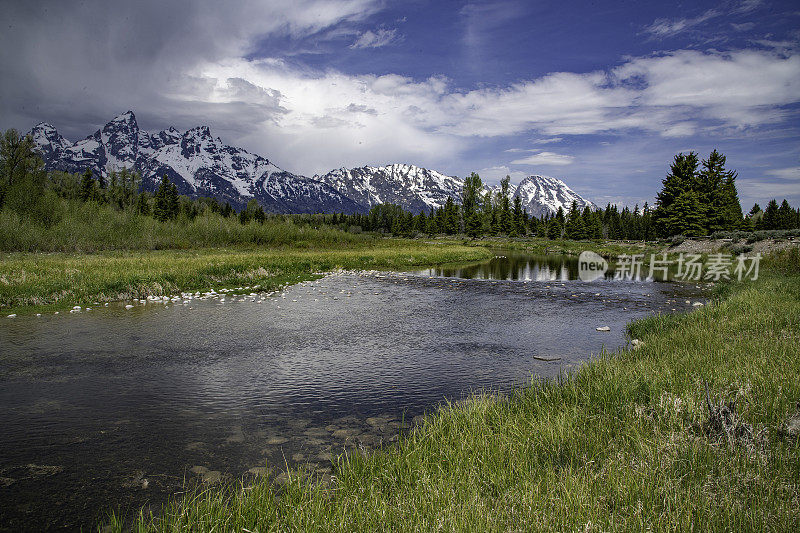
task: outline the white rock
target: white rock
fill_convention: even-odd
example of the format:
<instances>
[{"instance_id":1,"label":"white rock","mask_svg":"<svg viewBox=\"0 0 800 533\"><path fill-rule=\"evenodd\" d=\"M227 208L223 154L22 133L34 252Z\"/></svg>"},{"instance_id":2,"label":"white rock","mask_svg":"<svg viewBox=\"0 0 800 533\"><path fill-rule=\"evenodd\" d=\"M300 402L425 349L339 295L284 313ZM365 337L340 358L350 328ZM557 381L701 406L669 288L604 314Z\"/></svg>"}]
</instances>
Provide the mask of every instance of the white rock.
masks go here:
<instances>
[{"instance_id":1,"label":"white rock","mask_svg":"<svg viewBox=\"0 0 800 533\"><path fill-rule=\"evenodd\" d=\"M14 314L11 314L7 315L7 318L14 318L18 315Z\"/></svg>"},{"instance_id":2,"label":"white rock","mask_svg":"<svg viewBox=\"0 0 800 533\"><path fill-rule=\"evenodd\" d=\"M601 326L603 327L598 327L597 326L596 331L603 332L607 332L611 330L611 328L607 326Z\"/></svg>"},{"instance_id":3,"label":"white rock","mask_svg":"<svg viewBox=\"0 0 800 533\"><path fill-rule=\"evenodd\" d=\"M695 302L691 305L693 305L693 307L699 307L704 306L704 303L700 302Z\"/></svg>"},{"instance_id":4,"label":"white rock","mask_svg":"<svg viewBox=\"0 0 800 533\"><path fill-rule=\"evenodd\" d=\"M72 309L77 311L81 310L81 306L75 305Z\"/></svg>"}]
</instances>

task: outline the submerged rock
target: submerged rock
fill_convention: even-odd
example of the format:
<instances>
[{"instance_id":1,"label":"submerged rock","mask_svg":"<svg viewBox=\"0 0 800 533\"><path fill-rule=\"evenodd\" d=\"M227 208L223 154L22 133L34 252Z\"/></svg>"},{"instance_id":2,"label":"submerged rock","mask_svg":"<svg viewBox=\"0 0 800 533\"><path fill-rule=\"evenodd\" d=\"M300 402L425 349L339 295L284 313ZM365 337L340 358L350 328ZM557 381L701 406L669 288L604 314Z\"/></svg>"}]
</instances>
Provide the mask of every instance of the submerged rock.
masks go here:
<instances>
[{"instance_id":1,"label":"submerged rock","mask_svg":"<svg viewBox=\"0 0 800 533\"><path fill-rule=\"evenodd\" d=\"M270 472L267 468L267 467L260 466L258 467L253 467L248 470L248 473L253 475L256 476L267 476Z\"/></svg>"},{"instance_id":2,"label":"submerged rock","mask_svg":"<svg viewBox=\"0 0 800 533\"><path fill-rule=\"evenodd\" d=\"M195 466L190 469L191 472L201 476L202 482L206 484L215 484L220 482L222 478L222 472L214 470L210 470L206 467L202 466Z\"/></svg>"},{"instance_id":3,"label":"submerged rock","mask_svg":"<svg viewBox=\"0 0 800 533\"><path fill-rule=\"evenodd\" d=\"M381 427L386 425L388 421L384 418L378 417L370 417L366 419L367 424L374 427Z\"/></svg>"}]
</instances>

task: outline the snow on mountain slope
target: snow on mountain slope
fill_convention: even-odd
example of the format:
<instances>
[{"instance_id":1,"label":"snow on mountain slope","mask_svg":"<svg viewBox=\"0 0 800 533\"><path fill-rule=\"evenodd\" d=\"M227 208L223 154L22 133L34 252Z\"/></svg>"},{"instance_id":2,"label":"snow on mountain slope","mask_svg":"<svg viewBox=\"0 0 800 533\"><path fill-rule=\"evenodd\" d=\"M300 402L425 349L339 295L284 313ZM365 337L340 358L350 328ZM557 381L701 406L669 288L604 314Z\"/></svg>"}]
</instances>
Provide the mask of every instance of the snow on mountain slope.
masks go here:
<instances>
[{"instance_id":1,"label":"snow on mountain slope","mask_svg":"<svg viewBox=\"0 0 800 533\"><path fill-rule=\"evenodd\" d=\"M267 159L242 149L225 145L219 138L214 138L207 126L196 127L182 133L173 128L156 133L140 130L133 113L129 111L116 117L92 135L73 144L62 137L53 126L42 122L30 131L49 169L82 172L89 167L96 176L106 177L109 172L125 168L134 169L142 174L144 189L155 190L164 174L176 184L180 192L194 197L213 196L238 208L242 207L252 198L256 198L267 211L287 213L328 212L362 212L364 208L325 184L285 171L272 163Z\"/></svg>"},{"instance_id":2,"label":"snow on mountain slope","mask_svg":"<svg viewBox=\"0 0 800 533\"><path fill-rule=\"evenodd\" d=\"M380 203L391 203L401 205L404 209L417 213L444 206L448 196L459 202L464 180L431 170L407 164L394 164L379 167L366 166L352 169L340 168L329 172L321 176L317 175L313 178L329 185L347 197L368 208Z\"/></svg>"},{"instance_id":3,"label":"snow on mountain slope","mask_svg":"<svg viewBox=\"0 0 800 533\"><path fill-rule=\"evenodd\" d=\"M449 197L460 203L464 181L459 178L409 164L394 164L377 167L342 168L309 178L283 170L265 158L242 149L226 145L205 126L195 127L183 133L173 128L155 133L140 130L133 112L129 111L116 117L87 138L71 143L59 134L53 126L41 122L30 131L49 169L77 173L90 168L96 176L107 177L109 172L127 167L142 174L144 189L155 190L164 174L176 184L181 193L194 197L211 196L240 208L255 197L267 211L282 213L342 212L365 212L378 203L393 203L415 213L426 212L443 206ZM574 199L580 208L596 206L573 191L560 179L535 175L525 178L519 185L510 187L510 199L520 195L524 208L532 215L554 214L560 206L568 211Z\"/></svg>"},{"instance_id":4,"label":"snow on mountain slope","mask_svg":"<svg viewBox=\"0 0 800 533\"><path fill-rule=\"evenodd\" d=\"M587 206L591 209L598 209L595 204L577 194L561 180L552 177L536 175L532 175L522 180L516 187L512 187L510 194L511 200L517 196L521 197L523 208L530 214L537 217L544 215L556 213L559 207L563 208L565 212L569 211L574 200L577 204L578 208L582 210Z\"/></svg>"}]
</instances>

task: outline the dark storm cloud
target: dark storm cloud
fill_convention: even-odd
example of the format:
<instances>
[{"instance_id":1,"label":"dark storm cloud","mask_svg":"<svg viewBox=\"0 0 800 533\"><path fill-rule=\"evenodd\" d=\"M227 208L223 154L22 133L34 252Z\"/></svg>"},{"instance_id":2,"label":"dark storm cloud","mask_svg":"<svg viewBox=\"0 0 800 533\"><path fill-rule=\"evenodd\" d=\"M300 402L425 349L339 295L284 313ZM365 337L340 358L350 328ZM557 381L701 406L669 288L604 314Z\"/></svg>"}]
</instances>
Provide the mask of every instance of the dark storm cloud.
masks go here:
<instances>
[{"instance_id":1,"label":"dark storm cloud","mask_svg":"<svg viewBox=\"0 0 800 533\"><path fill-rule=\"evenodd\" d=\"M184 129L203 121L234 134L247 131L253 124L273 120L285 111L280 105L280 93L237 78L218 80L197 74L197 67L243 56L259 36L277 32L289 35L315 32L349 18L359 17L369 12L368 0L281 2L183 2L144 1L30 2L2 2L4 26L0 36L0 128L14 127L25 131L40 120L51 122L70 139L85 136L120 112L133 108L143 127L154 129L174 125Z\"/></svg>"}]
</instances>

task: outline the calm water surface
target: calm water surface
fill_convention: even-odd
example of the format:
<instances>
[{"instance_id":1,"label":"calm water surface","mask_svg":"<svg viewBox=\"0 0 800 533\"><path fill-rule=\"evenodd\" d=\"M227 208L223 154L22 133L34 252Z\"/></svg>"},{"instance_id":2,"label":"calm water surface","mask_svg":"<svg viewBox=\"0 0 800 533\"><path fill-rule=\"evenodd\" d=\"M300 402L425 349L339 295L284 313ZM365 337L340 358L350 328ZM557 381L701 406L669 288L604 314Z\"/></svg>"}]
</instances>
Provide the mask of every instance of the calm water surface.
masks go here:
<instances>
[{"instance_id":1,"label":"calm water surface","mask_svg":"<svg viewBox=\"0 0 800 533\"><path fill-rule=\"evenodd\" d=\"M314 469L323 477L331 472L331 458L347 447L370 449L395 439L414 417L434 409L442 400L458 400L477 390L504 391L529 384L532 376L553 377L606 348L625 345L625 323L655 312L684 311L703 296L700 287L658 282L573 281L578 268L574 259L502 255L482 264L406 273L340 273L288 288L281 294L185 300L125 308L123 303L76 313L0 320L0 529L8 531L90 527L110 509L129 511L144 505L159 506L187 482L211 483L279 474L286 466ZM610 333L596 332L597 326L610 326Z\"/></svg>"}]
</instances>

